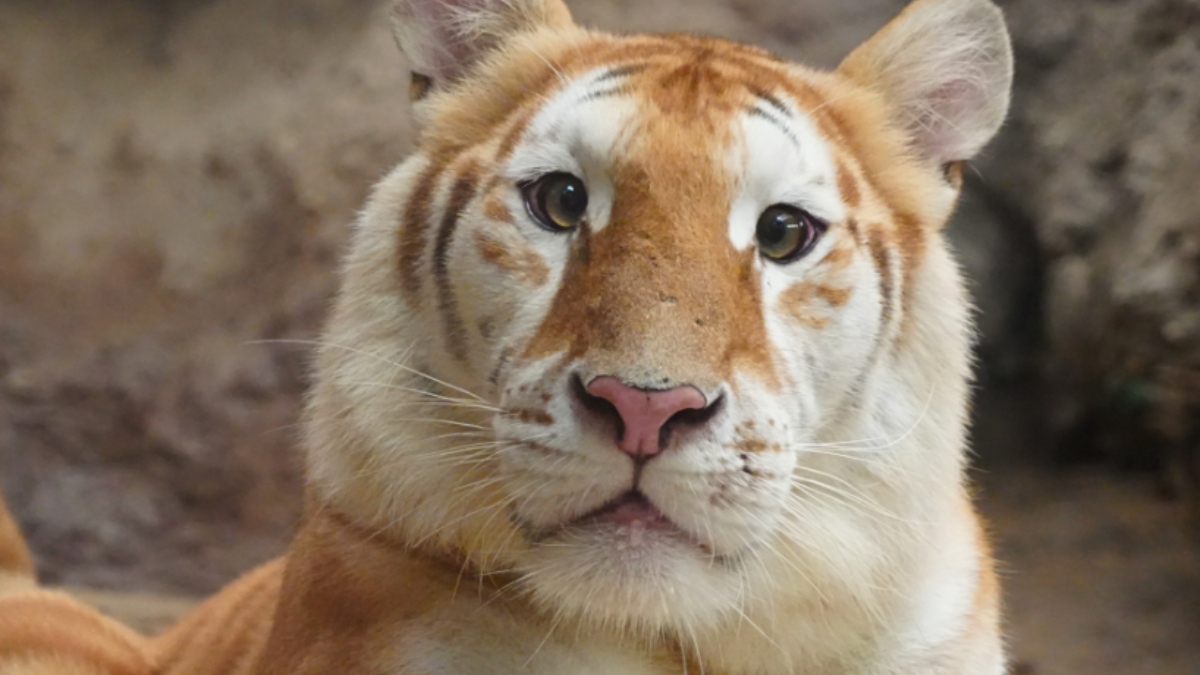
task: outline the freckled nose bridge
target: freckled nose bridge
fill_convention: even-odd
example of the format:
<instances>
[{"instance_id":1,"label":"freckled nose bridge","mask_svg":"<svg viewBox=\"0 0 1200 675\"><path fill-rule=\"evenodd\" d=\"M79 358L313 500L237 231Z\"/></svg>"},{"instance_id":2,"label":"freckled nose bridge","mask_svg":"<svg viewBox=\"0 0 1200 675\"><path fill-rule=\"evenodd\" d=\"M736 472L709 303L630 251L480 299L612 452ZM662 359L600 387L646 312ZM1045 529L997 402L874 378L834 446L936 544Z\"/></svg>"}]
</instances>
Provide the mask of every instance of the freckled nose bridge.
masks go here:
<instances>
[{"instance_id":1,"label":"freckled nose bridge","mask_svg":"<svg viewBox=\"0 0 1200 675\"><path fill-rule=\"evenodd\" d=\"M612 209L606 227L583 235L568 260L555 301L527 351L532 358L564 351L589 376L611 375L626 383L652 388L691 385L709 393L730 381L734 368L746 365L764 373L771 369L769 345L765 333L754 254L733 248L728 223L732 197L729 176L692 134L685 133L676 125L656 136L653 128L640 135L636 150L614 168Z\"/></svg>"},{"instance_id":2,"label":"freckled nose bridge","mask_svg":"<svg viewBox=\"0 0 1200 675\"><path fill-rule=\"evenodd\" d=\"M724 203L714 199L710 209L700 210L696 203L673 211L665 207L659 194L614 210L613 221L593 240L594 262L604 261L605 269L596 268L592 279L595 338L589 345L597 373L614 375L640 385L655 386L691 383L707 391L722 378L715 372L728 345L741 277L732 243L728 240ZM618 196L618 201L633 202L636 195ZM647 371L644 376L636 375L640 365Z\"/></svg>"}]
</instances>

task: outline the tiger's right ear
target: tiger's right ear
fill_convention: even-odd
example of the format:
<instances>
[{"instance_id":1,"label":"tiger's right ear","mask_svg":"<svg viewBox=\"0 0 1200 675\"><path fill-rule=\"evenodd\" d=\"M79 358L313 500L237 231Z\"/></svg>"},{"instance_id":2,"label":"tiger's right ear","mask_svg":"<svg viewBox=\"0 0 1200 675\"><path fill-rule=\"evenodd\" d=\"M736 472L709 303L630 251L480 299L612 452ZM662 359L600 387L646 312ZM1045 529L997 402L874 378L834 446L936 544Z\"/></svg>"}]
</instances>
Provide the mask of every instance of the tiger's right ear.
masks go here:
<instances>
[{"instance_id":1,"label":"tiger's right ear","mask_svg":"<svg viewBox=\"0 0 1200 675\"><path fill-rule=\"evenodd\" d=\"M906 130L917 155L940 168L971 159L999 129L1008 110L1013 74L1013 62L1010 41L1001 10L990 0L917 0L882 30L848 56L838 70L848 77L881 93L891 105L896 126Z\"/></svg>"},{"instance_id":2,"label":"tiger's right ear","mask_svg":"<svg viewBox=\"0 0 1200 675\"><path fill-rule=\"evenodd\" d=\"M488 53L513 35L545 27L568 26L573 23L568 9L562 0L397 0L393 8L393 23L396 40L412 68L411 98L421 100L432 88L448 86L461 77Z\"/></svg>"}]
</instances>

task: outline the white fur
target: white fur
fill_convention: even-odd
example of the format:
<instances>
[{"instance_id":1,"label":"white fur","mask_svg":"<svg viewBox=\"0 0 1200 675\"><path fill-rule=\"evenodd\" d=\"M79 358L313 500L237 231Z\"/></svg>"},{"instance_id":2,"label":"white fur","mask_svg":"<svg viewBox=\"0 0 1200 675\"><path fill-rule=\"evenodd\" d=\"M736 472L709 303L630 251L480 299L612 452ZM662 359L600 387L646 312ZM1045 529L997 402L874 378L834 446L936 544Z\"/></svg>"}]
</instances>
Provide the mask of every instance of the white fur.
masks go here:
<instances>
[{"instance_id":1,"label":"white fur","mask_svg":"<svg viewBox=\"0 0 1200 675\"><path fill-rule=\"evenodd\" d=\"M845 205L838 193L834 163L827 143L805 113L792 104L788 117L771 110L778 124L747 114L742 118L738 136L740 141L731 154L729 164L739 179L740 193L734 203L730 221L730 237L738 251L752 246L758 217L767 207L777 204L788 204L802 208L825 222L838 223L845 219ZM780 129L780 124L791 132L791 137Z\"/></svg>"},{"instance_id":2,"label":"white fur","mask_svg":"<svg viewBox=\"0 0 1200 675\"><path fill-rule=\"evenodd\" d=\"M679 640L694 660L717 672L891 675L935 672L936 655L963 629L980 561L962 487L970 333L967 304L956 268L939 234L932 234L908 288L909 304L885 326L878 278L865 251L834 281L854 289L844 307L825 307L821 330L796 320L781 303L786 287L817 274L821 258L849 236L828 145L798 108L787 122L796 142L775 126L753 117L736 118L737 147L717 161L735 176L728 235L738 250L751 245L757 215L771 203L796 203L832 224L821 244L805 259L785 267L761 261L764 318L783 393L745 372L704 392L728 397L726 407L708 426L679 434L675 448L645 465L640 488L686 535L682 537L580 529L555 534L554 527L599 507L632 486L632 465L611 440L581 425L569 403L569 374L589 366L555 354L532 362L516 358L546 316L564 275L573 235L546 232L527 219L515 184L548 171L569 171L585 179L591 194L588 219L603 232L615 197L608 171L621 156L630 120L652 113L624 96L580 103L599 72L578 75L550 96L504 166L494 168L513 188L504 196L515 224L491 222L477 199L463 209L447 262L468 341L464 363L448 354L431 274L411 303L400 299L397 224L425 158L416 155L383 180L361 218L343 272L345 281L321 352L318 383L309 408L309 470L318 496L365 524L422 545L465 550L481 571L514 570L544 620L572 622L582 647L554 634L534 645L529 624L449 609L445 631L407 635L401 642L407 665L423 672L521 672L528 661L537 673L652 672L637 643L620 643L624 634ZM932 62L948 66L945 53L966 54L959 30L931 62L899 48L930 54L931 27L990 20L980 0L926 0L871 53L892 55L898 65L887 70L886 84L927 92ZM472 241L481 230L527 245L549 268L549 282L534 289L482 262ZM934 119L954 119L926 146L943 159L977 146L994 119L940 107ZM782 451L744 454L735 445L752 423L755 436ZM555 420L542 426L497 411L542 408ZM997 644L969 675L994 675L1004 661ZM425 54L428 28L411 43ZM447 190L442 185L432 209L440 214ZM485 318L493 323L489 338L475 329ZM893 348L903 318L905 347ZM881 272L898 280L898 263ZM547 656L531 661L530 645ZM966 82L996 84L974 74Z\"/></svg>"},{"instance_id":3,"label":"white fur","mask_svg":"<svg viewBox=\"0 0 1200 675\"><path fill-rule=\"evenodd\" d=\"M633 651L602 640L571 644L547 638L545 627L519 621L492 607L479 608L477 600L467 595L430 617L422 628L402 637L393 655L389 654L383 665L391 672L420 673L424 675L457 675L481 673L519 673L523 675L652 675L661 672L649 659ZM504 641L497 643L494 635L505 635Z\"/></svg>"},{"instance_id":4,"label":"white fur","mask_svg":"<svg viewBox=\"0 0 1200 675\"><path fill-rule=\"evenodd\" d=\"M592 232L600 232L608 225L614 190L609 170L611 157L619 156L628 140L625 134L630 121L639 113L630 100L624 97L610 97L593 100L586 99L589 92L603 89L604 85L596 82L608 69L601 68L582 75L562 88L539 111L530 124L506 168L505 175L514 183L535 178L546 173L561 171L579 176L587 185L589 197L588 220Z\"/></svg>"}]
</instances>

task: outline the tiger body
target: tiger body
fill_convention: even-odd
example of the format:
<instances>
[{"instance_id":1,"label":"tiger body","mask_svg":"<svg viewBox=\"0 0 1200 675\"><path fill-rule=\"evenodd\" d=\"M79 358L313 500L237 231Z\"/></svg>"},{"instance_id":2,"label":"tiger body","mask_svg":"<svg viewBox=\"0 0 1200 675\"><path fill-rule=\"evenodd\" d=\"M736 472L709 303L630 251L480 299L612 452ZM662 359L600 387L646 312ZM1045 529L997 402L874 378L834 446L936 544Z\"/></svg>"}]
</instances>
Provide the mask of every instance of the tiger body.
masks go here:
<instances>
[{"instance_id":1,"label":"tiger body","mask_svg":"<svg viewBox=\"0 0 1200 675\"><path fill-rule=\"evenodd\" d=\"M306 421L309 479L306 516L287 557L250 574L146 647L156 672L289 674L324 673L673 673L851 675L1000 675L1005 669L993 559L964 481L971 328L963 286L941 232L959 191L959 167L997 131L1007 106L1011 62L1000 12L987 0L920 0L830 74L786 62L753 47L692 35L618 36L577 28L558 0L405 0L398 4L400 44L412 65L421 130L415 153L381 182L356 225L341 290L322 344Z\"/></svg>"}]
</instances>

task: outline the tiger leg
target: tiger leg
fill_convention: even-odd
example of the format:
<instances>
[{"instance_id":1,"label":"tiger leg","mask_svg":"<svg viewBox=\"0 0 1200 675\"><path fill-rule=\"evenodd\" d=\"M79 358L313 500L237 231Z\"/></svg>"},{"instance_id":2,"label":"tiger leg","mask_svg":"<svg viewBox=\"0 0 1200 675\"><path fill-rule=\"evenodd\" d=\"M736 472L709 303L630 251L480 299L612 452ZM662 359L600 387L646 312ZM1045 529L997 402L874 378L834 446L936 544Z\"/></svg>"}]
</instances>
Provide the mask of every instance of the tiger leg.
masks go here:
<instances>
[{"instance_id":1,"label":"tiger leg","mask_svg":"<svg viewBox=\"0 0 1200 675\"><path fill-rule=\"evenodd\" d=\"M147 639L62 592L37 589L34 567L26 543L0 495L0 675L150 675L155 672Z\"/></svg>"},{"instance_id":2,"label":"tiger leg","mask_svg":"<svg viewBox=\"0 0 1200 675\"><path fill-rule=\"evenodd\" d=\"M9 512L1 494L0 495L0 597L21 590L26 590L36 586L35 571L31 556L27 546L14 519Z\"/></svg>"}]
</instances>

